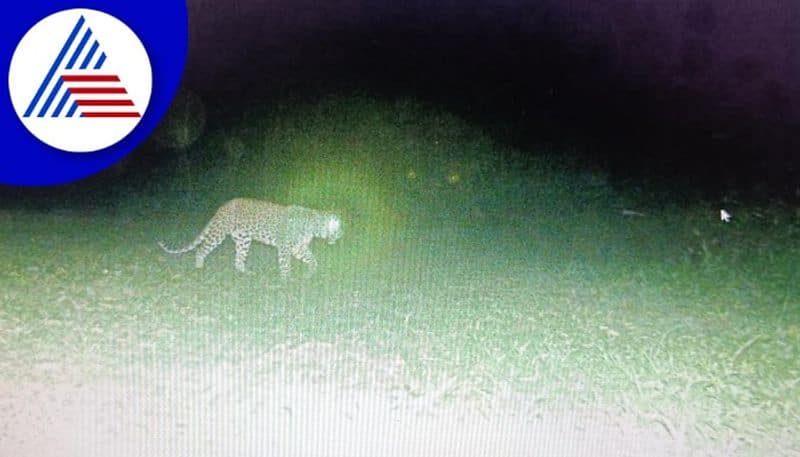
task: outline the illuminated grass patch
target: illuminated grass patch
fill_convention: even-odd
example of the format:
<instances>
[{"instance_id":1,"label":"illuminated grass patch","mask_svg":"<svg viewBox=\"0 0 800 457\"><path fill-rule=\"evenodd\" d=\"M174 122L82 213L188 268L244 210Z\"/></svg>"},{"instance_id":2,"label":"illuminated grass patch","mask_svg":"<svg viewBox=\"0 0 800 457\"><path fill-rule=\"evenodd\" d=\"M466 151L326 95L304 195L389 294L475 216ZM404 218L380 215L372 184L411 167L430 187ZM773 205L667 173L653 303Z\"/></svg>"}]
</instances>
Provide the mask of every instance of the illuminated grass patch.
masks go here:
<instances>
[{"instance_id":1,"label":"illuminated grass patch","mask_svg":"<svg viewBox=\"0 0 800 457\"><path fill-rule=\"evenodd\" d=\"M710 455L759 455L776 436L791 440L800 426L798 384L800 377L800 289L797 215L776 205L730 207L735 222L722 224L715 206L701 201L680 205L613 188L602 171L580 169L557 151L543 151L527 160L494 144L484 133L453 116L408 100L390 101L359 97L333 97L311 104L267 106L246 116L246 121L210 132L186 155L197 159L157 175L161 178L114 192L129 199L90 208L84 199L57 199L0 213L0 257L0 373L24 379L38 365L74 359L98 371L113 372L124 367L213 367L218 373L237 373L243 390L276 374L272 367L240 358L249 353L257 361L278 348L328 348L336 357L301 355L288 375L303 375L339 363L368 360L398 375L376 387L429 409L467 406L492 413L499 399L522 395L536 405L524 420L577 405L607 411L623 411L687 449L707 449ZM312 245L321 265L316 278L280 284L274 250L255 246L248 262L254 276L236 275L230 242L208 257L206 269L194 270L192 256L165 256L156 245L157 240L189 242L223 200L241 195L341 212L346 234L335 246ZM259 399L245 392L245 406Z\"/></svg>"}]
</instances>

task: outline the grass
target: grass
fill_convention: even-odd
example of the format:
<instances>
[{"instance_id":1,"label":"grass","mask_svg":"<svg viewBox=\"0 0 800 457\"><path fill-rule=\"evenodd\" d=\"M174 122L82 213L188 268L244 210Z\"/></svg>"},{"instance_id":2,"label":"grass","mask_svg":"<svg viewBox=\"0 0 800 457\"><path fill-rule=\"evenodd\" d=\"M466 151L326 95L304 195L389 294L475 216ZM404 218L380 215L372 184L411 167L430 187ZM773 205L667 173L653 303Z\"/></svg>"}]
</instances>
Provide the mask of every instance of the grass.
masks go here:
<instances>
[{"instance_id":1,"label":"grass","mask_svg":"<svg viewBox=\"0 0 800 457\"><path fill-rule=\"evenodd\" d=\"M700 200L681 203L613 188L602 172L582 167L545 146L530 159L498 146L483 132L445 112L413 101L341 96L299 106L291 103L250 110L244 122L206 133L189 149L177 149L144 183L126 182L105 197L77 193L54 199L9 205L0 212L0 259L0 372L22 379L47 360L91 361L101 373L133 363L152 367L170 360L199 366L253 351L331 343L340 352L355 351L403 372L393 385L424 406L463 402L485 412L497 407L496 394L511 389L541 399L542 404L603 404L631 413L689 449L713 448L718 455L759 455L775 437L790 437L785 453L799 445L791 431L800 429L800 254L798 213L778 204L731 204L733 223L720 223L717 206ZM155 244L162 239L173 245L189 243L220 203L235 196L249 196L341 212L346 235L336 246L314 245L321 269L313 279L279 283L274 250L256 246L247 264L256 276L235 275L230 242L211 255L204 270L194 270L192 255L168 257ZM298 372L326 364L296 360ZM622 209L638 210L643 216L622 216Z\"/></svg>"}]
</instances>

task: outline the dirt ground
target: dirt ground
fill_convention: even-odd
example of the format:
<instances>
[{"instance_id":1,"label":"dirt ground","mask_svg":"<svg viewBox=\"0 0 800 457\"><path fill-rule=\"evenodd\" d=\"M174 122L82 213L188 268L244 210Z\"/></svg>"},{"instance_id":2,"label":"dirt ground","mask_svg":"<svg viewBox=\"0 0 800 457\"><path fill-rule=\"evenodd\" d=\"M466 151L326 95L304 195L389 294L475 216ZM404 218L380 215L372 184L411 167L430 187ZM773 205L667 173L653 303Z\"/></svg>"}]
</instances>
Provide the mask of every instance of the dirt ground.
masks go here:
<instances>
[{"instance_id":1,"label":"dirt ground","mask_svg":"<svg viewBox=\"0 0 800 457\"><path fill-rule=\"evenodd\" d=\"M397 363L370 361L351 353L347 355L327 345L308 345L211 363L167 363L147 368L129 367L122 376L77 376L74 365L53 361L36 364L39 380L0 381L0 455L20 457L156 457L189 456L205 457L296 456L311 457L440 456L593 456L597 457L705 455L689 452L658 424L644 424L592 405L545 407L532 394L498 393L480 403L491 407L483 408L447 397L458 389L446 381L415 393L402 379Z\"/></svg>"}]
</instances>

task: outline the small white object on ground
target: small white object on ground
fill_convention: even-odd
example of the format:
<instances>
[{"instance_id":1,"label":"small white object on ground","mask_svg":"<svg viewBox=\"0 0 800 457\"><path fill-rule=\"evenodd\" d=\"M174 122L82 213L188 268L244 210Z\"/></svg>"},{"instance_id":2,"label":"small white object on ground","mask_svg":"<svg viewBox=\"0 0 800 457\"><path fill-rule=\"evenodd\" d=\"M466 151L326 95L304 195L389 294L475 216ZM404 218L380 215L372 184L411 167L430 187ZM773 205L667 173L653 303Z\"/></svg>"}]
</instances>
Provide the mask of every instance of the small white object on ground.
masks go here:
<instances>
[{"instance_id":1,"label":"small white object on ground","mask_svg":"<svg viewBox=\"0 0 800 457\"><path fill-rule=\"evenodd\" d=\"M646 214L636 211L627 209L623 209L620 213L624 216L643 216Z\"/></svg>"}]
</instances>

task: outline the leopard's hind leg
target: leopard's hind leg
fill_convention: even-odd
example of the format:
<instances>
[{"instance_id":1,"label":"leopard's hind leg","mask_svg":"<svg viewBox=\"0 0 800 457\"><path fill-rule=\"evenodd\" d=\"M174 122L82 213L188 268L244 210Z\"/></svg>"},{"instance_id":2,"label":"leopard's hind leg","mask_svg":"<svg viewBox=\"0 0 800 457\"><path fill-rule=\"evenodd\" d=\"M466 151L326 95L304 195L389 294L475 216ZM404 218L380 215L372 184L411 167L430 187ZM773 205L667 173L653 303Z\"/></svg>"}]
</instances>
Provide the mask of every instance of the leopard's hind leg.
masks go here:
<instances>
[{"instance_id":1,"label":"leopard's hind leg","mask_svg":"<svg viewBox=\"0 0 800 457\"><path fill-rule=\"evenodd\" d=\"M280 272L281 279L287 279L291 273L291 260L292 254L288 249L278 248L278 260Z\"/></svg>"},{"instance_id":2,"label":"leopard's hind leg","mask_svg":"<svg viewBox=\"0 0 800 457\"><path fill-rule=\"evenodd\" d=\"M225 234L218 234L208 233L203 239L195 254L195 268L203 268L205 258L217 247L223 242L226 236Z\"/></svg>"},{"instance_id":3,"label":"leopard's hind leg","mask_svg":"<svg viewBox=\"0 0 800 457\"><path fill-rule=\"evenodd\" d=\"M246 266L246 261L252 241L252 237L243 233L236 232L231 235L235 244L235 269L240 272L244 273L248 273Z\"/></svg>"}]
</instances>

